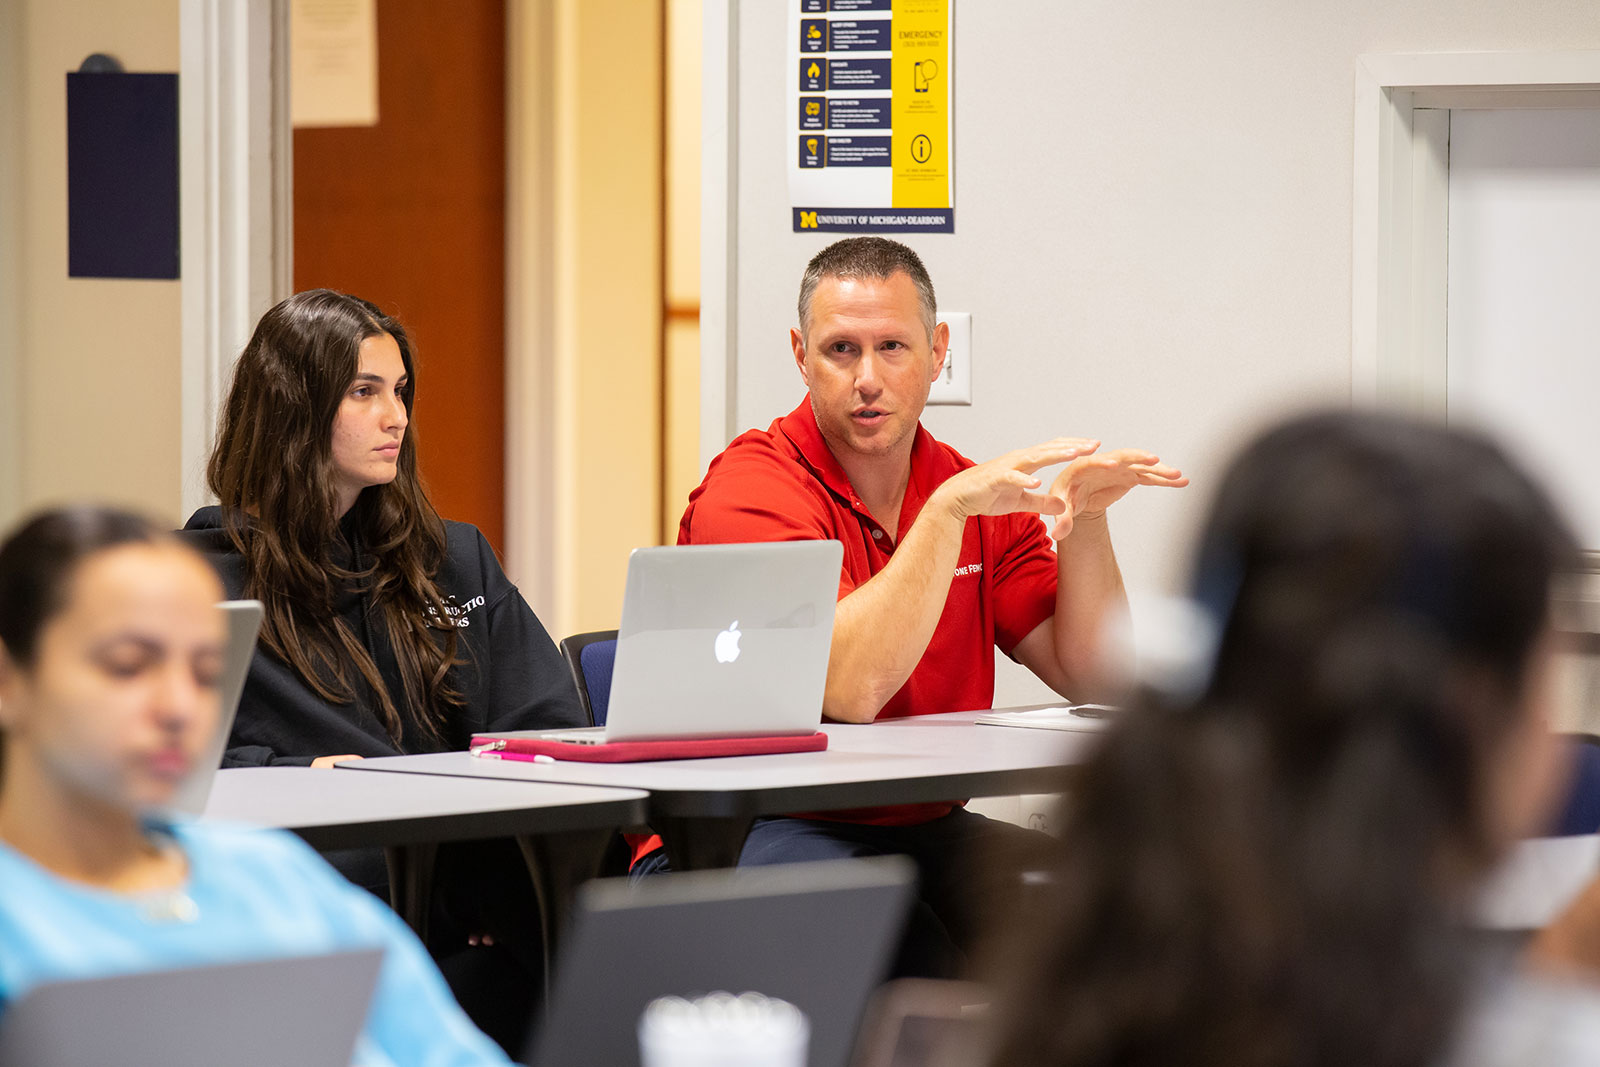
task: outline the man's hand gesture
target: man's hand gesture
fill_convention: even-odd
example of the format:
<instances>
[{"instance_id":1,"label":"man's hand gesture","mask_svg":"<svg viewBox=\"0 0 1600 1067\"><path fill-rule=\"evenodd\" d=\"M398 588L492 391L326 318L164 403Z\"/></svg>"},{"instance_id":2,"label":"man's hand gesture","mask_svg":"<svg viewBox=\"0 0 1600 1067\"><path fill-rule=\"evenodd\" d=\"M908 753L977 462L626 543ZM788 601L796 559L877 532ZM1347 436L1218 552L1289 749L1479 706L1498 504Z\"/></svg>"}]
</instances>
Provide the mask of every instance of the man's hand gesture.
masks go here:
<instances>
[{"instance_id":1,"label":"man's hand gesture","mask_svg":"<svg viewBox=\"0 0 1600 1067\"><path fill-rule=\"evenodd\" d=\"M1049 535L1056 540L1062 540L1071 532L1075 519L1081 516L1098 516L1138 484L1179 488L1188 485L1188 480L1178 469L1162 465L1158 456L1138 449L1120 449L1101 454L1083 455L1073 459L1055 480L1047 496L1059 501L1055 509L1039 509L1043 514L1060 515Z\"/></svg>"},{"instance_id":2,"label":"man's hand gesture","mask_svg":"<svg viewBox=\"0 0 1600 1067\"><path fill-rule=\"evenodd\" d=\"M1032 472L1089 455L1099 446L1099 441L1079 438L1058 438L1040 445L1017 450L960 472L946 480L933 495L962 520L978 515L1002 515L1021 512L1056 515L1066 511L1066 500L1051 493L1035 493L1042 483Z\"/></svg>"}]
</instances>

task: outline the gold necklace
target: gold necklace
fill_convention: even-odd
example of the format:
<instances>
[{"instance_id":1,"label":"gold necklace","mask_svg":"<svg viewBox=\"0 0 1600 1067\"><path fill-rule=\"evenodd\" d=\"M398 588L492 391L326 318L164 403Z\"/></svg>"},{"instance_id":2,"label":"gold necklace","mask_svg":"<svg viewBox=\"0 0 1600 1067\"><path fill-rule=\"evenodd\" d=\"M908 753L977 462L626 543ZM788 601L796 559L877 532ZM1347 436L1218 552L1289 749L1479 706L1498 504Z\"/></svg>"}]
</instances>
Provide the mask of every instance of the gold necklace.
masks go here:
<instances>
[{"instance_id":1,"label":"gold necklace","mask_svg":"<svg viewBox=\"0 0 1600 1067\"><path fill-rule=\"evenodd\" d=\"M141 914L148 923L195 923L201 915L198 906L181 884L177 887L145 891L134 894ZM167 860L166 849L156 840L147 840L146 844L158 859Z\"/></svg>"},{"instance_id":2,"label":"gold necklace","mask_svg":"<svg viewBox=\"0 0 1600 1067\"><path fill-rule=\"evenodd\" d=\"M129 895L140 915L145 921L155 923L194 923L200 918L200 910L193 898L182 888L135 891ZM159 858L162 853L161 846L153 842L146 842L146 847ZM6 834L0 829L0 842L14 848Z\"/></svg>"}]
</instances>

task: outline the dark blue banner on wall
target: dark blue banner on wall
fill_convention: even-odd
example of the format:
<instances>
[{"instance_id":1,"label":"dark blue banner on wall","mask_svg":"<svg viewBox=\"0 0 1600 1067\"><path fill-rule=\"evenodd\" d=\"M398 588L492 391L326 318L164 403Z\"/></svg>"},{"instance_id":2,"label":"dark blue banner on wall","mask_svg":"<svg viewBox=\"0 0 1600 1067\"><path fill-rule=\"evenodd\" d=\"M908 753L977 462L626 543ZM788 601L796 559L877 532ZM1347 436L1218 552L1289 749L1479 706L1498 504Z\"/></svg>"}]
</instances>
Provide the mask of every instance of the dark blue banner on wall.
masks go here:
<instances>
[{"instance_id":1,"label":"dark blue banner on wall","mask_svg":"<svg viewBox=\"0 0 1600 1067\"><path fill-rule=\"evenodd\" d=\"M175 279L179 277L178 75L172 73L70 73L67 77L68 271L73 277Z\"/></svg>"}]
</instances>

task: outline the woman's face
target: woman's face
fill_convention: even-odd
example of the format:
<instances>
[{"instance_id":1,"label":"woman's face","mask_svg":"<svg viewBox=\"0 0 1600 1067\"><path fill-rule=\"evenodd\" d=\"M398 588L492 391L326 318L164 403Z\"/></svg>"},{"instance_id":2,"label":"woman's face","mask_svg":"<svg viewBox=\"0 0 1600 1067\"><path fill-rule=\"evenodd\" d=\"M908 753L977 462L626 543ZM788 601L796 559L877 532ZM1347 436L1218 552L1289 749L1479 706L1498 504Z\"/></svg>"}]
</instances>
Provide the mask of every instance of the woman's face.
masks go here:
<instances>
[{"instance_id":1,"label":"woman's face","mask_svg":"<svg viewBox=\"0 0 1600 1067\"><path fill-rule=\"evenodd\" d=\"M392 335L381 334L362 340L358 352L359 365L356 379L351 382L336 414L332 434L332 455L341 516L348 511L364 488L392 482L397 475L400 450L409 417L402 397L409 380L399 348Z\"/></svg>"},{"instance_id":2,"label":"woman's face","mask_svg":"<svg viewBox=\"0 0 1600 1067\"><path fill-rule=\"evenodd\" d=\"M25 762L33 766L17 780L42 779L58 791L137 813L164 806L196 764L217 724L225 624L217 605L221 586L205 562L180 545L128 544L87 556L70 579L66 604L41 628L33 662L23 666L0 654L0 721L5 731L7 774Z\"/></svg>"}]
</instances>

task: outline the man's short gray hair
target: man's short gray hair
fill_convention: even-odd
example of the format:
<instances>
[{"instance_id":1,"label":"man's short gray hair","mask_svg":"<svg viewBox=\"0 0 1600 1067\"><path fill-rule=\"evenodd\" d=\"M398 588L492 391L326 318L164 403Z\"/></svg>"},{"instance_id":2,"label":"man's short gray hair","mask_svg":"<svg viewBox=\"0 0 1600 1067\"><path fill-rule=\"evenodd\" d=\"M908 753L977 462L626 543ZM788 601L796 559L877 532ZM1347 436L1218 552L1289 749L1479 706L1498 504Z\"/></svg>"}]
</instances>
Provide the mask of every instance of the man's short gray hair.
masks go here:
<instances>
[{"instance_id":1,"label":"man's short gray hair","mask_svg":"<svg viewBox=\"0 0 1600 1067\"><path fill-rule=\"evenodd\" d=\"M819 282L825 278L863 278L885 281L898 272L907 274L917 290L922 320L930 342L936 325L936 300L932 282L920 258L910 247L893 240L872 235L844 239L827 246L810 261L803 276L797 305L802 335L808 332L812 299Z\"/></svg>"}]
</instances>

